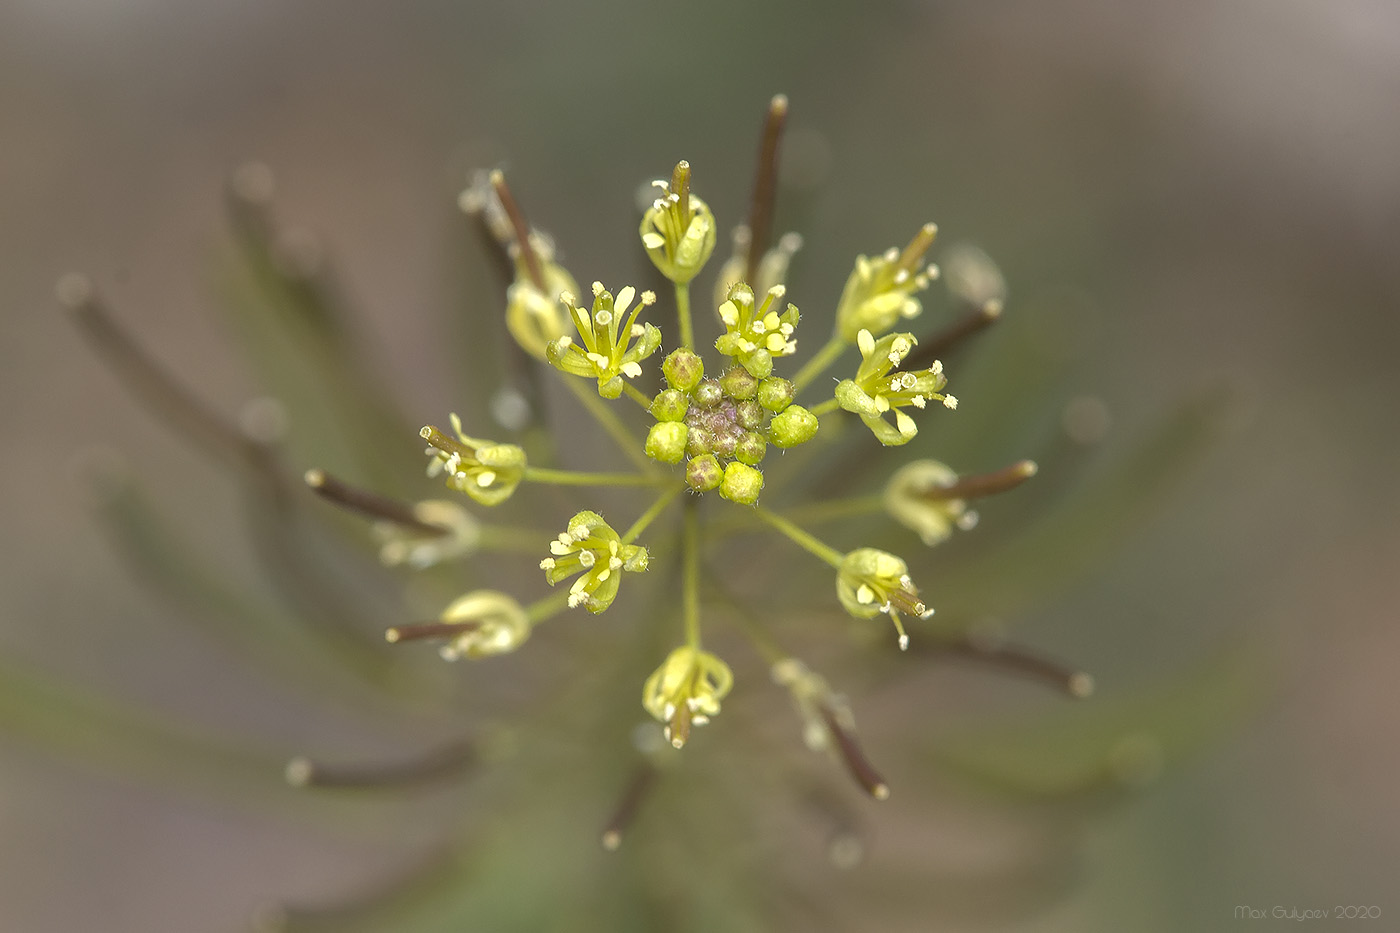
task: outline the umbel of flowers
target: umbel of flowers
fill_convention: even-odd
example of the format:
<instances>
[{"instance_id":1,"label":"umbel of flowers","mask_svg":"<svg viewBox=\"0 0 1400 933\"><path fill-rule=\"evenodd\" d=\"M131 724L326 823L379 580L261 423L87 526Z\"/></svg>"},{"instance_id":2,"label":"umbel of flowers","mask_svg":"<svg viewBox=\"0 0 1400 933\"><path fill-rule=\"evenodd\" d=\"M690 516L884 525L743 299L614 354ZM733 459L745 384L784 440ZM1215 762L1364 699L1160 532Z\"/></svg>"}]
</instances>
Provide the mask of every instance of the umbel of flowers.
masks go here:
<instances>
[{"instance_id":1,"label":"umbel of flowers","mask_svg":"<svg viewBox=\"0 0 1400 933\"><path fill-rule=\"evenodd\" d=\"M575 608L597 615L628 599L623 582L648 570L656 553L679 559L681 587L677 613L653 621L674 628L674 645L651 673L637 672L642 704L677 749L718 714L735 680L729 664L703 646L702 552L734 529L769 529L828 566L833 602L859 623L883 617L893 624L901 650L910 644L906 623L931 617L937 586L925 598L904 558L872 545L840 551L811 532L800 508L779 512L765 508L768 458L817 440L830 421L856 415L869 431L873 451L908 444L928 418L949 417L958 404L937 354L998 316L1002 295L989 293L970 324L965 320L922 342L898 327L920 317L923 294L940 273L926 258L937 229L926 223L905 246L858 258L835 305L831 337L798 365L801 315L784 279L800 239L790 233L768 250L777 145L787 101L773 100L749 220L734 232L735 254L722 264L715 301L700 320L720 333L701 342L692 313L690 284L711 260L717 237L716 218L694 189L690 164L678 162L641 218L637 243L669 285L669 300L629 284L612 289L596 280L582 301L574 276L557 262L550 238L530 227L499 171L464 195L464 204L481 215L508 255L515 276L505 295L505 326L525 354L552 369L637 468L631 472L590 472L531 465L522 446L469 436L455 414L448 430L425 426L429 473L481 506L495 507L532 484L628 488L639 496L632 523L620 531L583 498L580 509L536 558L548 587L566 586L529 604L497 590L466 593L446 607L436 621L391 628L389 641L441 640L444 659L484 659L524 647L535 627ZM1010 489L1035 472L1028 460L986 476L963 476L940 462L893 463L884 495L818 505L830 514L884 512L933 546L976 521L968 500ZM423 565L471 553L482 533L476 517L446 501L392 504L313 471L317 492L381 520L385 559ZM855 742L853 716L846 701L766 633L747 623L741 627L794 700L810 747L833 753L867 792L882 800L890 791ZM674 533L644 544L660 518L679 502L681 514ZM854 371L823 379L851 347L860 354ZM723 508L700 510L706 495L723 500Z\"/></svg>"}]
</instances>

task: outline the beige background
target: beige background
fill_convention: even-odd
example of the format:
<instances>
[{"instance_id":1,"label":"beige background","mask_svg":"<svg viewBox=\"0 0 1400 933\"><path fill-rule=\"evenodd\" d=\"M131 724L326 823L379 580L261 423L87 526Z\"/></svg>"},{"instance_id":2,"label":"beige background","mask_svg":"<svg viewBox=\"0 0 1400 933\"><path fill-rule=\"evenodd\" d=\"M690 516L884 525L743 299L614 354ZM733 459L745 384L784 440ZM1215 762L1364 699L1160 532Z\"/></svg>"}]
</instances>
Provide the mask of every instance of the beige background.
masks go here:
<instances>
[{"instance_id":1,"label":"beige background","mask_svg":"<svg viewBox=\"0 0 1400 933\"><path fill-rule=\"evenodd\" d=\"M712 4L185 3L11 0L0 14L0 653L25 665L234 734L265 737L290 749L338 733L349 747L372 747L375 727L299 703L182 628L124 572L89 521L79 477L89 447L119 447L173 511L217 548L238 507L218 472L170 438L122 394L55 309L51 284L66 269L90 271L134 329L217 405L233 411L253 390L211 308L210 280L223 235L218 192L229 168L252 155L276 166L284 215L325 232L364 312L363 326L409 411L441 412L453 406L454 365L437 352L463 241L452 203L469 167L500 162L523 179L574 264L608 280L628 273L607 230L628 230L633 208L614 196L681 155L705 168L726 217L740 209L762 101L780 89L794 100L792 144L821 183L799 222L811 245L798 272L816 294L835 294L850 257L931 216L1004 261L1016 308L1054 299L1078 309L1069 390L1108 398L1117 428L1142 423L1183 391L1222 376L1239 390L1229 433L1166 512L1083 588L1043 611L1035 639L1095 671L1107 691L1172 670L1223 638L1244 635L1277 650L1284 674L1262 715L1131 803L1090 821L1077 888L1013 927L1021 931L1235 929L1234 906L1373 904L1399 917L1392 867L1400 860L1400 810L1396 806L1397 509L1400 196L1400 12L1387 2L1067 3ZM99 773L38 746L0 740L0 930L223 931L278 897L327 898L400 862L432 825L407 826L393 846L369 844ZM236 570L245 559L232 539L223 558ZM928 928L961 929L964 922L931 917Z\"/></svg>"}]
</instances>

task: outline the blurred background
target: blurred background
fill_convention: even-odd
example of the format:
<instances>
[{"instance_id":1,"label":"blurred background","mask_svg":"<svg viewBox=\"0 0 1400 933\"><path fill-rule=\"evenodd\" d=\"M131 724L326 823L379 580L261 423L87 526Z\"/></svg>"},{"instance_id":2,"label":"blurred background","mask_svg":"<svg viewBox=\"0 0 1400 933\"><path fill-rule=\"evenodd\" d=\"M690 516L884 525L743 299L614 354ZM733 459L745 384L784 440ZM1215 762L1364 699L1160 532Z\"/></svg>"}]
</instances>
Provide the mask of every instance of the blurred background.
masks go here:
<instances>
[{"instance_id":1,"label":"blurred background","mask_svg":"<svg viewBox=\"0 0 1400 933\"><path fill-rule=\"evenodd\" d=\"M1221 430L1146 524L1097 559L1091 573L1011 622L1015 636L1094 672L1102 694L1084 705L951 672L960 718L1055 711L1059 727L1146 688L1170 691L1221 656L1247 656L1253 679L1244 699L1202 701L1195 719L1219 726L1139 790L1074 810L1061 872L1052 882L975 882L1028 824L1065 826L1044 800L999 807L935 793L911 827L900 805L932 778L899 751L925 724L908 697L884 697L899 712L866 740L896 784L861 867L810 871L847 920L888 929L1233 930L1237 908L1375 906L1394 919L1400 812L1395 802L1400 526L1397 350L1400 346L1400 8L1382 0L1183 2L569 4L10 0L0 8L0 472L0 654L5 672L46 677L97 703L153 710L204 733L281 750L370 754L415 746L387 714L356 715L224 652L132 578L95 521L89 474L117 449L172 523L232 578L258 579L242 538L243 501L222 470L171 435L126 395L56 306L53 282L69 269L89 272L125 324L218 411L233 413L261 390L219 308L230 246L222 196L231 170L251 157L274 168L279 218L319 233L357 313L353 324L411 421L441 421L490 350L461 325L465 309L498 299L455 198L475 168L503 164L532 220L552 233L580 280L636 274L634 187L686 157L725 230L743 213L764 104L777 91L793 101L778 227L804 233L789 292L813 319L828 315L854 255L902 242L926 219L995 256L1009 281L1006 327L979 349L981 378L996 378L997 348L1033 347L1052 375L1004 410L989 460L1035 454L1083 398L1103 403L1106 450L1141 437L1182 399L1218 392ZM226 794L124 756L120 734L72 737L10 696L0 757L0 930L229 931L272 903L331 903L379 884L432 848L440 799L367 818L371 805L344 800L308 818L295 794ZM877 921L924 876L949 879L945 901ZM880 886L880 846L898 857L901 885ZM1016 522L1015 504L996 504L979 527ZM422 469L415 442L404 444L406 470ZM591 832L607 806L577 817Z\"/></svg>"}]
</instances>

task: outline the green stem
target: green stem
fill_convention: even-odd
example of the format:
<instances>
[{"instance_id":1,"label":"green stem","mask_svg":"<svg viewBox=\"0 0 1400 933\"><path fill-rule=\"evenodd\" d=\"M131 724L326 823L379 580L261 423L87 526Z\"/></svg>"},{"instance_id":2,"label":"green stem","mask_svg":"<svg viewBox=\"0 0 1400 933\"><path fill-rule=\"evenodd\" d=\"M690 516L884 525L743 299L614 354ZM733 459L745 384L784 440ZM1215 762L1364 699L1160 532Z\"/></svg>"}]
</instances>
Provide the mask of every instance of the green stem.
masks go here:
<instances>
[{"instance_id":1,"label":"green stem","mask_svg":"<svg viewBox=\"0 0 1400 933\"><path fill-rule=\"evenodd\" d=\"M812 554L835 568L839 569L845 558L844 554L826 544L791 521L762 507L754 506L752 510L754 515Z\"/></svg>"},{"instance_id":2,"label":"green stem","mask_svg":"<svg viewBox=\"0 0 1400 933\"><path fill-rule=\"evenodd\" d=\"M675 287L677 311L682 347L693 351L695 347L689 297L689 282L685 283L676 283Z\"/></svg>"},{"instance_id":3,"label":"green stem","mask_svg":"<svg viewBox=\"0 0 1400 933\"><path fill-rule=\"evenodd\" d=\"M674 487L663 492L621 537L621 544L626 545L633 543L645 530L665 509L680 491L687 487L683 484L677 483Z\"/></svg>"},{"instance_id":4,"label":"green stem","mask_svg":"<svg viewBox=\"0 0 1400 933\"><path fill-rule=\"evenodd\" d=\"M785 515L789 520L807 523L818 522L879 513L884 510L884 500L881 494L815 502L809 505L788 510Z\"/></svg>"},{"instance_id":5,"label":"green stem","mask_svg":"<svg viewBox=\"0 0 1400 933\"><path fill-rule=\"evenodd\" d=\"M795 392L799 392L832 365L841 355L845 350L848 344L838 335L835 335L802 367L793 379L794 388Z\"/></svg>"},{"instance_id":6,"label":"green stem","mask_svg":"<svg viewBox=\"0 0 1400 933\"><path fill-rule=\"evenodd\" d=\"M809 412L817 418L835 411L840 407L837 399L833 398L816 405L809 409Z\"/></svg>"},{"instance_id":7,"label":"green stem","mask_svg":"<svg viewBox=\"0 0 1400 933\"><path fill-rule=\"evenodd\" d=\"M652 401L642 392L630 383L624 382L623 387L624 392L641 406L645 410L650 411Z\"/></svg>"},{"instance_id":8,"label":"green stem","mask_svg":"<svg viewBox=\"0 0 1400 933\"><path fill-rule=\"evenodd\" d=\"M524 481L556 485L587 486L652 486L666 484L670 479L661 476L630 473L596 472L577 471L532 467L526 467Z\"/></svg>"},{"instance_id":9,"label":"green stem","mask_svg":"<svg viewBox=\"0 0 1400 933\"><path fill-rule=\"evenodd\" d=\"M700 540L698 514L698 504L694 499L686 503L684 526L683 583L683 614L686 642L690 647L698 649L701 643L700 638L699 570L700 560Z\"/></svg>"},{"instance_id":10,"label":"green stem","mask_svg":"<svg viewBox=\"0 0 1400 933\"><path fill-rule=\"evenodd\" d=\"M568 604L569 591L566 589L542 598L526 607L525 612L532 625L541 623L558 614L564 610Z\"/></svg>"},{"instance_id":11,"label":"green stem","mask_svg":"<svg viewBox=\"0 0 1400 933\"><path fill-rule=\"evenodd\" d=\"M651 463L645 455L643 443L630 431L596 393L590 392L577 379L566 376L564 382L568 388L601 426L613 439L619 448L639 469L648 472L652 469Z\"/></svg>"}]
</instances>

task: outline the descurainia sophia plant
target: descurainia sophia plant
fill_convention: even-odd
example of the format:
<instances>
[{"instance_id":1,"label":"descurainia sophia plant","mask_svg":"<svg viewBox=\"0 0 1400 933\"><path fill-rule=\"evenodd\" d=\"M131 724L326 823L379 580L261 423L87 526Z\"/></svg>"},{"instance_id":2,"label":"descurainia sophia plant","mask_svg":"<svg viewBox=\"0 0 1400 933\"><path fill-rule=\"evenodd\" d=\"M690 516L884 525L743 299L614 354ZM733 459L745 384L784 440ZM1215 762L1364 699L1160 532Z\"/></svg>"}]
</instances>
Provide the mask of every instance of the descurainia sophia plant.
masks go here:
<instances>
[{"instance_id":1,"label":"descurainia sophia plant","mask_svg":"<svg viewBox=\"0 0 1400 933\"><path fill-rule=\"evenodd\" d=\"M635 472L615 474L531 467L521 446L469 437L455 413L449 431L425 425L429 476L444 476L448 487L487 507L502 504L525 483L638 489L635 521L621 533L591 508L575 513L538 564L550 586L570 582L566 597L546 597L526 607L500 591L477 591L452 603L437 622L390 628L388 640L445 639L444 658L478 658L519 649L534 627L570 608L601 614L617 600L623 581L650 568L650 551L637 543L683 492L681 528L668 546L681 560L680 642L642 683L642 706L661 723L669 743L681 749L695 727L711 721L735 682L729 664L702 645L702 553L724 547L725 530L703 505L713 495L736 511L730 532L748 522L768 527L834 570L835 601L854 619L888 618L903 650L910 644L904 621L933 616L902 557L871 546L839 551L784 514L760 505L770 456L817 440L823 416L856 413L880 446L901 447L918 435L917 414L932 402L949 411L958 408L939 358L909 366L919 339L894 327L922 314L921 294L940 273L926 258L937 228L925 223L907 245L873 257L859 256L836 305L834 333L789 379L774 368L798 354L799 309L787 299L783 247L756 263L771 270L760 294L750 282L756 230L767 225L777 136L788 106L780 96L772 104L766 136L775 140L761 168L751 223L734 238L747 250L725 266L716 287L714 318L721 328L707 366L692 318L690 284L714 254L717 222L709 206L692 188L692 166L681 160L659 189L640 221L640 246L673 290L677 337L669 342L654 322L657 293L625 284L614 295L600 280L591 283L591 302L580 301L571 276L542 245L549 240L530 227L499 170L489 174L488 185L467 194L468 207L490 216L517 274L507 293L506 321L521 349L570 379L596 382L596 392L575 389L599 423L640 466ZM969 496L1010 490L1036 472L1029 460L989 477L962 477L938 461L920 459L903 468L876 506L934 546L958 523L970 528ZM890 793L857 749L848 727L833 718L821 736L808 719L813 747L840 750L852 774L877 798ZM801 706L827 690L816 675L794 676L795 660L758 632L747 630ZM860 366L825 398L799 405L851 344L859 350ZM642 442L612 410L598 405L627 398L653 420ZM659 364L665 387L651 395L637 387L645 368L665 345L673 347ZM999 282L976 310L985 319L1001 314ZM316 471L309 479L314 488L351 506ZM1088 675L1075 674L1073 690L1088 695Z\"/></svg>"},{"instance_id":2,"label":"descurainia sophia plant","mask_svg":"<svg viewBox=\"0 0 1400 933\"><path fill-rule=\"evenodd\" d=\"M513 438L494 441L452 413L447 427L423 426L429 474L447 485L447 498L417 498L405 474L360 458L387 436L407 437L385 398L356 364L315 250L295 248L270 219L271 176L263 166L248 165L235 176L229 205L252 279L290 313L275 324L291 333L291 371L321 379L346 416L338 463L396 494L382 495L319 466L304 472L305 489L372 522L370 544L382 566L411 569L436 594L447 570L490 558L532 567L543 593L531 601L522 584L478 586L443 597L433 619L390 626L376 647L346 628L360 607L319 568L317 546L298 526L300 490L284 464L285 410L264 399L231 424L198 402L118 326L86 278L69 275L59 285L60 301L128 385L182 434L249 478L255 545L293 616L245 613L158 532L126 481L105 477L105 512L129 551L188 602L238 620L227 634L273 663L309 677L328 662L392 695L441 681L448 665L425 669L407 643L434 642L442 659L500 666L516 658L569 697L570 716L604 703L589 661L561 664L548 648L562 625L586 632L623 612L626 624L595 629L592 658L607 656L652 730L632 730L625 712L604 717L625 730L611 739L640 761L602 831L603 845L618 849L663 774L683 773L694 731L740 700L729 695L742 682L714 642L747 642L777 687L788 692L804 745L837 760L867 796L884 800L892 788L858 742L852 703L769 625L801 589L804 644L830 643L839 631L817 606L828 605L858 630L887 619L901 651L921 642L1052 683L1069 696L1089 696L1092 678L969 628L966 606L945 624L934 612L951 579L940 579L940 545L978 523L973 502L1013 490L1038 472L1028 459L986 473L965 473L930 457L900 457L901 449L942 419L963 418L943 362L1001 316L1005 287L995 264L970 247L951 251L942 271L927 259L937 228L926 223L903 246L857 258L834 307L832 332L813 354L787 273L802 240L791 233L769 244L786 99L778 96L766 116L749 216L732 234L733 254L720 264L711 300L692 313L692 283L713 259L718 223L683 160L655 188L634 239L661 278L656 288L579 286L547 235L530 225L499 170L478 178L460 199L509 273L500 320L518 354L518 372L535 393L502 390L489 407ZM510 768L511 753L486 740L449 746L400 764L345 769L296 756L285 770L299 787L396 786ZM537 377L551 370L632 470L579 470L541 422ZM879 493L811 496L824 470L849 448L888 474ZM550 492L564 495L570 515L549 531L488 519L490 511ZM1112 775L1150 773L1162 749L1136 732L1111 747ZM930 286L941 277L962 312L939 328L915 335ZM868 537L842 549L811 529L838 520L856 520ZM808 563L776 577L765 571L774 548L790 544ZM913 532L929 556L887 551L887 539ZM286 929L324 929L314 914L280 913ZM643 602L637 582L660 575L665 594ZM756 562L744 545L760 532L774 537ZM1009 604L1002 592L983 591L990 613ZM1187 448L1195 435L1189 424L1168 435ZM680 815L663 809L649 817L663 826Z\"/></svg>"}]
</instances>

